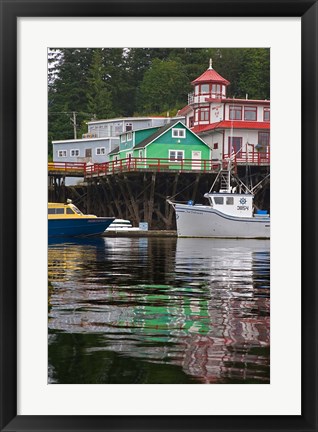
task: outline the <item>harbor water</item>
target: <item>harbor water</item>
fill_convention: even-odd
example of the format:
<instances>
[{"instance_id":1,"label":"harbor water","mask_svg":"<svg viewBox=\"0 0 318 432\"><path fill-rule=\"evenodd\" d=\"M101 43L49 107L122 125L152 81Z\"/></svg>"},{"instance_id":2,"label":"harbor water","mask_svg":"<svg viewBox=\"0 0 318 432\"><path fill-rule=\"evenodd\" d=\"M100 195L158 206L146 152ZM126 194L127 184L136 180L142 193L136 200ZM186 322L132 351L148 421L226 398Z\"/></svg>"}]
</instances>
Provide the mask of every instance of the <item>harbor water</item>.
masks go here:
<instances>
[{"instance_id":1,"label":"harbor water","mask_svg":"<svg viewBox=\"0 0 318 432\"><path fill-rule=\"evenodd\" d=\"M48 304L48 383L53 384L201 384L268 384L270 380L270 242L266 240L247 240L116 237L50 242L48 249L48 283L49 287Z\"/></svg>"}]
</instances>

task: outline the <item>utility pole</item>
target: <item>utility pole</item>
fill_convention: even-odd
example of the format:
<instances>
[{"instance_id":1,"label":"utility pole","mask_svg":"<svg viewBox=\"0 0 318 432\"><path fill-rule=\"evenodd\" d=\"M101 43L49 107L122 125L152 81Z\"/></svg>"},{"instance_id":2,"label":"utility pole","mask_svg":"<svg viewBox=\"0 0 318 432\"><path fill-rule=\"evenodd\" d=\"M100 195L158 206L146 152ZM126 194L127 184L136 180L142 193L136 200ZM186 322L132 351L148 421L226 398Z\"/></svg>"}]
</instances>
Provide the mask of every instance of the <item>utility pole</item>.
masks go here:
<instances>
[{"instance_id":1,"label":"utility pole","mask_svg":"<svg viewBox=\"0 0 318 432\"><path fill-rule=\"evenodd\" d=\"M72 125L73 123L74 133L74 139L77 139L76 121L76 115L77 113L73 111L73 113L72 111L73 117L70 118Z\"/></svg>"}]
</instances>

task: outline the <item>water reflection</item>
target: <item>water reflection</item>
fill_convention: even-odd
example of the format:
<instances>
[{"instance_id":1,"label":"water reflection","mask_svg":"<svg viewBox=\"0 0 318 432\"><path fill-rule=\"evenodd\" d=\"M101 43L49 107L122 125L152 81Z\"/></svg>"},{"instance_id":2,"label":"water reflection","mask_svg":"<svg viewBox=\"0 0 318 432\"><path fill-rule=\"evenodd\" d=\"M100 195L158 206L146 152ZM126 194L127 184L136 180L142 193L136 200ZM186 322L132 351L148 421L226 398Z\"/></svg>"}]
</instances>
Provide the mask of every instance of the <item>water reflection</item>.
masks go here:
<instances>
[{"instance_id":1,"label":"water reflection","mask_svg":"<svg viewBox=\"0 0 318 432\"><path fill-rule=\"evenodd\" d=\"M269 242L258 240L230 240L155 238L102 238L93 240L49 245L49 280L52 285L50 299L49 326L49 382L158 383L269 383Z\"/></svg>"}]
</instances>

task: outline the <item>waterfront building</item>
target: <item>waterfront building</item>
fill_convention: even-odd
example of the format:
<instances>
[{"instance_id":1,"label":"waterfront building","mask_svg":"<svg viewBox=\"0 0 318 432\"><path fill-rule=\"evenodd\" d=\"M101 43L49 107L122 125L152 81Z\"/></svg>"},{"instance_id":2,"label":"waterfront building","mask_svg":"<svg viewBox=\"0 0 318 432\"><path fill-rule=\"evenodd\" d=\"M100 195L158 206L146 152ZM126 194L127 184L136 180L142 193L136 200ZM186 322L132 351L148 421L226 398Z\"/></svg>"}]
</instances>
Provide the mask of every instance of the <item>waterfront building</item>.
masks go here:
<instances>
[{"instance_id":1,"label":"waterfront building","mask_svg":"<svg viewBox=\"0 0 318 432\"><path fill-rule=\"evenodd\" d=\"M116 161L125 160L128 162L132 159L137 160L143 167L161 164L161 168L177 168L182 164L188 164L188 169L203 169L202 160L211 160L211 149L205 142L179 120L175 120L161 127L142 129L144 130L124 132L120 136L120 145L109 154L110 161Z\"/></svg>"},{"instance_id":2,"label":"waterfront building","mask_svg":"<svg viewBox=\"0 0 318 432\"><path fill-rule=\"evenodd\" d=\"M105 120L93 120L87 123L88 129L88 133L83 136L83 138L87 137L94 138L117 137L122 133L126 132L154 127L160 127L168 123L172 119L169 117L155 116L157 117L135 117L117 118Z\"/></svg>"},{"instance_id":3,"label":"waterfront building","mask_svg":"<svg viewBox=\"0 0 318 432\"><path fill-rule=\"evenodd\" d=\"M129 117L125 118L117 118L105 120L95 120L87 123L88 128L88 132L82 135L82 138L78 139L63 140L53 141L53 162L83 162L91 164L98 163L103 163L109 160L108 154L119 145L119 135L123 133L153 127L160 127L171 121L171 117Z\"/></svg>"},{"instance_id":4,"label":"waterfront building","mask_svg":"<svg viewBox=\"0 0 318 432\"><path fill-rule=\"evenodd\" d=\"M194 88L193 92L188 95L188 104L178 112L178 115L185 116L185 124L208 144L212 150L212 159L222 160L234 155L237 163L256 162L269 165L270 147L270 100L250 100L247 94L245 99L231 98L227 97L227 88L231 83L212 68L212 60L210 60L209 68L191 83Z\"/></svg>"},{"instance_id":5,"label":"waterfront building","mask_svg":"<svg viewBox=\"0 0 318 432\"><path fill-rule=\"evenodd\" d=\"M93 137L85 137L81 139L76 139L52 141L53 147L53 162L70 163L68 162L97 163L102 163L108 161L108 153L114 149L118 144L119 141L118 137L97 138Z\"/></svg>"}]
</instances>

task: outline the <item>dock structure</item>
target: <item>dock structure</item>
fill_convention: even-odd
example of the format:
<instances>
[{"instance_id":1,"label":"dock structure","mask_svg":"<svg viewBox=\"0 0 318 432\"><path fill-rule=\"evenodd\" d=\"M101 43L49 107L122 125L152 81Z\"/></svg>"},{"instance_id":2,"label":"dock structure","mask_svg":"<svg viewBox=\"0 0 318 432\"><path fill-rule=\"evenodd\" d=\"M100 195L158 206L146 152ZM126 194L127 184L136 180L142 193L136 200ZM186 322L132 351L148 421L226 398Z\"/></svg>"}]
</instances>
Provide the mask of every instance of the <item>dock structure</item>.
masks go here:
<instances>
[{"instance_id":1,"label":"dock structure","mask_svg":"<svg viewBox=\"0 0 318 432\"><path fill-rule=\"evenodd\" d=\"M141 222L147 222L149 229L162 230L172 230L176 229L174 209L167 201L168 198L181 202L188 202L205 203L204 194L209 190L222 166L218 161L197 161L197 166L183 161L177 169L171 169L167 160L136 160L121 161L118 165L108 163L85 166L49 166L49 200L62 202L69 198L86 213L91 213L100 216L111 216L123 219L129 219L135 227ZM254 178L253 183L256 184L269 173L269 164L248 165L249 178ZM269 206L269 180L256 196L256 203L262 207L266 202ZM71 186L65 186L66 177L82 177L82 183ZM235 164L235 169L237 174L243 181L246 174L247 166Z\"/></svg>"}]
</instances>

